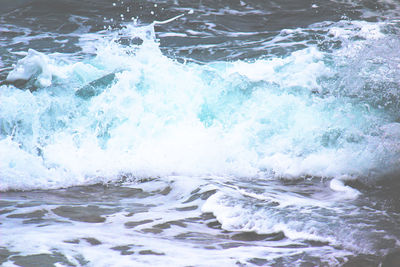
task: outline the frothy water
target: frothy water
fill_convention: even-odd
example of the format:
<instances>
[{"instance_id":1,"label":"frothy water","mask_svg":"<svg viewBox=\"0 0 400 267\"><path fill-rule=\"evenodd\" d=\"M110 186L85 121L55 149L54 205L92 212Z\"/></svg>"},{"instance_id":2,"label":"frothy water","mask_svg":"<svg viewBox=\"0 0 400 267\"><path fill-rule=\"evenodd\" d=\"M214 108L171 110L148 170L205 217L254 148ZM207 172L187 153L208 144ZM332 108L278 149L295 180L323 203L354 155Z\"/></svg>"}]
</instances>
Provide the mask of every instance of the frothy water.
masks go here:
<instances>
[{"instance_id":1,"label":"frothy water","mask_svg":"<svg viewBox=\"0 0 400 267\"><path fill-rule=\"evenodd\" d=\"M161 265L170 264L175 266L300 265L387 264L396 260L399 243L399 201L396 195L400 155L399 91L400 86L399 21L394 18L382 20L397 13L395 3L382 4L382 13L340 2L329 3L355 12L341 17L308 17L308 23L256 30L256 22L244 18L270 16L271 21L278 21L276 8L244 2L227 7L175 3L170 9L154 2L147 11L153 16L147 24L147 12L130 22L126 19L134 6L118 1L113 6L122 12L118 26L104 29L91 23L89 14L78 17L72 11L65 28L41 32L33 26L19 27L14 12L7 13L12 19L2 27L9 36L0 39L8 50L2 55L0 95L0 176L2 233L0 254L4 265L49 264L102 266ZM55 38L53 48L42 49L35 41ZM323 3L312 3L308 12L324 12ZM107 7L102 18L104 25L114 23ZM285 10L302 14L303 10L297 6L287 6ZM201 19L213 17L217 19L200 23ZM157 14L171 15L167 21ZM192 17L190 26L182 26Z\"/></svg>"}]
</instances>

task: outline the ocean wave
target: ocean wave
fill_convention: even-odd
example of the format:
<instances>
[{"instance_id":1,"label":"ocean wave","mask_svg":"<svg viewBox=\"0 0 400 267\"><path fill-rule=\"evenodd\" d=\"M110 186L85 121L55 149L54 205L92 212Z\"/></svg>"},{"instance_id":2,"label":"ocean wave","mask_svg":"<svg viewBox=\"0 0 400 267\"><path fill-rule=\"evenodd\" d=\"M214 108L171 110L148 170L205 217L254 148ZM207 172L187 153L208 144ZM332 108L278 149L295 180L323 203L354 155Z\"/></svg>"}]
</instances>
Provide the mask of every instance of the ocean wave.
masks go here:
<instances>
[{"instance_id":1,"label":"ocean wave","mask_svg":"<svg viewBox=\"0 0 400 267\"><path fill-rule=\"evenodd\" d=\"M364 38L353 40L352 45L344 45L332 52L310 45L284 56L265 57L251 61L216 61L205 64L183 63L163 55L152 24L144 27L129 23L123 29L113 31L107 36L83 45L92 46L97 56L80 61L68 61L56 54L44 54L31 49L23 59L19 60L1 87L0 100L0 150L2 157L0 164L1 190L47 188L115 181L127 173L134 177L168 176L173 175L200 176L270 177L302 177L306 176L335 177L347 176L364 177L397 169L400 152L398 145L400 136L392 131L398 128L396 108L399 102L396 86L392 84L400 74L389 67L396 63L397 58L386 56L394 53L398 43L383 47L383 41L392 38L390 33L384 32L380 23L355 22L345 26L340 22L329 26L328 37L344 41L362 34ZM368 54L382 53L377 65ZM285 31L283 35L292 35L294 31ZM121 38L132 41L121 43Z\"/></svg>"}]
</instances>

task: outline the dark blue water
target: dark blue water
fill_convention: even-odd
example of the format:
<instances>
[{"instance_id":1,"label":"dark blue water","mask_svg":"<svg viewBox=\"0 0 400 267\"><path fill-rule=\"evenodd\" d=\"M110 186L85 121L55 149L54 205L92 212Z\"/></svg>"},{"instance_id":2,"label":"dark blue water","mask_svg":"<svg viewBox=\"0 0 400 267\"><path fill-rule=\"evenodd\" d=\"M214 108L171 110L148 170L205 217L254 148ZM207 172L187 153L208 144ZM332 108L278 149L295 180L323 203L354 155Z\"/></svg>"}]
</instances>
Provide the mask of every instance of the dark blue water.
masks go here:
<instances>
[{"instance_id":1,"label":"dark blue water","mask_svg":"<svg viewBox=\"0 0 400 267\"><path fill-rule=\"evenodd\" d=\"M167 266L400 266L400 201L399 197L400 135L400 3L394 1L148 1L3 0L0 7L0 262L5 266Z\"/></svg>"}]
</instances>

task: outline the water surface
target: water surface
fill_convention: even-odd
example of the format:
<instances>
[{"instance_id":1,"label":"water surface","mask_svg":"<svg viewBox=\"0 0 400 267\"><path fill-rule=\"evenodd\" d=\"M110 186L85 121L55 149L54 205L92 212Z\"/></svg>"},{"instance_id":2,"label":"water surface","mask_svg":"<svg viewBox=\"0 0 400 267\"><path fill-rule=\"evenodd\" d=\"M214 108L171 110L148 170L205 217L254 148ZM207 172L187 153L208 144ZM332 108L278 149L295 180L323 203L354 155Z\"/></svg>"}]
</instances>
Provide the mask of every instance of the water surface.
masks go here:
<instances>
[{"instance_id":1,"label":"water surface","mask_svg":"<svg viewBox=\"0 0 400 267\"><path fill-rule=\"evenodd\" d=\"M400 153L399 86L400 76L399 3L394 1L145 1L5 0L0 9L0 232L0 262L5 266L145 266L152 265L191 266L399 266L400 229L399 168Z\"/></svg>"}]
</instances>

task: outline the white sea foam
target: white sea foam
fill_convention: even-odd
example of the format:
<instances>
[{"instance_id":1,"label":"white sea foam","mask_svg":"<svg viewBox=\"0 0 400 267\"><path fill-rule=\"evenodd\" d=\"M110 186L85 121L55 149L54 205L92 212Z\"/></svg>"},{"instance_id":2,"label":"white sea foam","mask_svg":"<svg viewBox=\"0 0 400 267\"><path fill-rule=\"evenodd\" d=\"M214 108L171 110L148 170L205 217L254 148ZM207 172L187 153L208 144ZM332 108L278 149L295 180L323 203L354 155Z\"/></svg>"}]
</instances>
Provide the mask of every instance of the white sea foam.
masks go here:
<instances>
[{"instance_id":1,"label":"white sea foam","mask_svg":"<svg viewBox=\"0 0 400 267\"><path fill-rule=\"evenodd\" d=\"M330 183L330 188L335 191L343 193L345 197L352 199L356 198L360 193L359 191L349 186L346 186L343 181L342 181L338 179L332 179Z\"/></svg>"},{"instance_id":2,"label":"white sea foam","mask_svg":"<svg viewBox=\"0 0 400 267\"><path fill-rule=\"evenodd\" d=\"M335 24L335 26L329 28L329 32L327 32L337 38L343 39L355 38L355 37L367 39L380 39L386 36L382 33L381 28L385 23L370 23L363 21L342 21Z\"/></svg>"},{"instance_id":3,"label":"white sea foam","mask_svg":"<svg viewBox=\"0 0 400 267\"><path fill-rule=\"evenodd\" d=\"M213 213L221 224L223 229L231 231L252 231L263 234L268 234L282 232L289 238L293 240L299 239L306 240L312 240L335 243L337 241L331 238L329 233L325 235L317 232L318 227L316 222L309 223L301 218L300 216L304 216L300 210L294 211L299 208L298 205L292 207L296 209L285 211L280 207L281 216L276 216L273 207L271 212L266 209L256 209L251 205L245 203L247 202L238 201L238 199L234 200L221 192L219 192L208 198L202 209L203 212L209 212ZM282 216L286 212L294 212L298 213L297 219L291 219L294 214ZM265 213L271 213L268 215Z\"/></svg>"},{"instance_id":4,"label":"white sea foam","mask_svg":"<svg viewBox=\"0 0 400 267\"><path fill-rule=\"evenodd\" d=\"M2 154L1 179L2 190L15 189L50 188L115 180L127 173L137 177L181 175L192 176L209 176L258 177L274 175L280 177L318 176L331 177L367 175L372 168L379 169L384 158L389 169L394 166L398 152L388 153L381 145L383 140L389 145L397 142L399 137L387 117L380 117L381 112L371 107L366 109L363 101L329 95L337 89L327 87L321 80L335 77L337 69L326 59L324 53L313 47L297 51L286 57L257 60L253 62L216 62L205 65L179 63L163 55L158 46L152 25L141 27L129 25L124 29L92 44L96 49L97 57L73 64L29 49L27 57L18 62L7 78L10 83L16 80L32 80L39 89L34 92L22 91L10 86L1 86L1 151L14 151ZM143 44L126 46L118 43L120 37L143 39ZM96 87L96 94L81 97L76 93ZM115 78L111 81L103 77L114 72ZM33 162L31 170L22 167L29 161Z\"/></svg>"},{"instance_id":5,"label":"white sea foam","mask_svg":"<svg viewBox=\"0 0 400 267\"><path fill-rule=\"evenodd\" d=\"M379 174L398 168L400 155L400 128L391 112L378 106L375 100L384 101L387 94L396 95L396 90L384 86L371 97L363 86L352 86L367 77L374 81L396 82L397 71L385 72L387 66L396 66L396 42L391 43L374 65L365 55L386 43L386 35L380 31L380 23L340 22L324 24L325 33L334 41L343 41L344 47L328 53L309 44L303 39L297 43L308 46L282 57L271 56L251 61L213 62L206 64L180 63L162 54L152 25L141 27L131 24L120 30L86 34L80 39L84 51L97 54L91 59L68 61L65 55L41 53L33 50L21 53L27 57L17 62L8 77L7 85L0 86L0 191L56 188L99 183L116 183L118 196L114 199L111 192L93 193L96 189L107 191L108 187L94 186L46 192L8 192L10 206L3 210L1 226L8 232L0 240L0 246L14 253L4 265L11 266L18 256L43 254L64 255L72 265L78 265L109 266L118 262L119 266L173 265L177 266L246 265L257 259L273 262L283 260L300 265L315 256L322 265L341 265L348 254L366 253L373 256L382 250L378 245L390 246L399 240L395 237L382 237L386 227L397 224L383 220L381 234L370 233L370 228L377 225L375 208L357 206L351 201L359 196L361 204L365 200L359 191L347 185L345 180ZM116 209L101 215L104 223L84 223L85 216L70 219L68 209L78 208L74 214L94 206L100 209ZM285 30L273 43L302 34L308 29ZM36 198L42 194L56 198L37 203ZM67 195L82 189L83 199L71 197ZM184 34L167 33L158 37L184 37ZM26 88L17 89L19 79L27 81ZM35 198L34 207L29 199L29 194ZM390 107L396 108L395 96ZM130 186L134 191L124 191ZM24 196L16 201L14 196ZM345 44L350 39L353 45Z\"/></svg>"},{"instance_id":6,"label":"white sea foam","mask_svg":"<svg viewBox=\"0 0 400 267\"><path fill-rule=\"evenodd\" d=\"M51 85L53 75L60 75L61 77L62 73L53 68L48 57L43 54L30 49L27 56L20 60L13 70L9 73L6 80L12 82L18 80L28 80L32 78L36 75L36 80L37 86L42 87L46 87Z\"/></svg>"},{"instance_id":7,"label":"white sea foam","mask_svg":"<svg viewBox=\"0 0 400 267\"><path fill-rule=\"evenodd\" d=\"M332 189L338 193L327 193L331 196L324 201L298 195L292 194L288 192L283 193L278 190L277 194L264 193L262 203L259 196L256 201L242 196L253 197L252 194L245 194L241 196L237 192L230 190L222 189L215 194L208 198L202 208L202 212L209 212L213 214L221 224L221 226L224 230L236 232L255 232L261 234L283 233L290 240L296 240L300 241L304 240L320 242L335 246L339 245L349 250L370 253L372 248L370 242L359 236L359 229L353 225L349 225L346 220L339 217L343 211L341 207L336 207L340 202L352 199L358 195L358 191L342 184L339 180L332 180L330 184ZM311 213L313 219L310 220Z\"/></svg>"}]
</instances>

